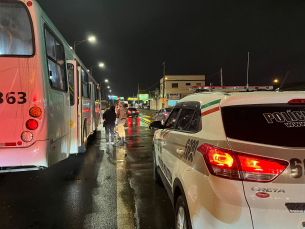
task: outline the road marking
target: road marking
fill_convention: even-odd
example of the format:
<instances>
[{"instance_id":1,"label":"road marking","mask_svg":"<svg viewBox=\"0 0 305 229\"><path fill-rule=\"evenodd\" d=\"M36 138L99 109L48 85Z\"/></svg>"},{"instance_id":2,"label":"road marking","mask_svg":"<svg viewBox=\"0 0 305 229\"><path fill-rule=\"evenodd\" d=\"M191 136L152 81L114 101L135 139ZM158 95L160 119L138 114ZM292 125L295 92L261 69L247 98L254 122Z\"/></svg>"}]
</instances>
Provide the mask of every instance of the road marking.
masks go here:
<instances>
[{"instance_id":1,"label":"road marking","mask_svg":"<svg viewBox=\"0 0 305 229\"><path fill-rule=\"evenodd\" d=\"M150 123L151 121L151 120L144 118L142 118L143 120Z\"/></svg>"}]
</instances>

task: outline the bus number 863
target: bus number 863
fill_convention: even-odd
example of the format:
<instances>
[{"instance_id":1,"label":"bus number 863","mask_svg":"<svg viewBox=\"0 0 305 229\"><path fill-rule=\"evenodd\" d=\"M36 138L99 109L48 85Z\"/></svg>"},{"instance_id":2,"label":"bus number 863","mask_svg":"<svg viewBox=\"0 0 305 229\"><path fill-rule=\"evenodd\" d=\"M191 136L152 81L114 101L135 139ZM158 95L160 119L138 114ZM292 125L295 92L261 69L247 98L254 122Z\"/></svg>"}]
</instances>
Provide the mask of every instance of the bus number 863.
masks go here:
<instances>
[{"instance_id":1,"label":"bus number 863","mask_svg":"<svg viewBox=\"0 0 305 229\"><path fill-rule=\"evenodd\" d=\"M3 94L3 93L0 92L0 104L1 104L6 100L7 103L10 104L15 104L17 102L18 104L22 104L26 103L27 99L26 101L26 93L22 92L18 92L17 95L18 93L18 97L16 100L15 94L17 93L13 92L8 92L5 97L5 99ZM18 98L18 102L17 100Z\"/></svg>"}]
</instances>

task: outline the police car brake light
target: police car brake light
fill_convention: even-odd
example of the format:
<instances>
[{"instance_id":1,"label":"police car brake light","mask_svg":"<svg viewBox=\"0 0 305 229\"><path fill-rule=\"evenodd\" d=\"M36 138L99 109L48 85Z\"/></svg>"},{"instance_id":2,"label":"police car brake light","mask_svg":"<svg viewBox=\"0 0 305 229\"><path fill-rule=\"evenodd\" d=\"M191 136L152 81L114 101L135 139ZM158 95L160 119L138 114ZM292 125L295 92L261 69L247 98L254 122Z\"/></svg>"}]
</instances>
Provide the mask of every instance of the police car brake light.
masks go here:
<instances>
[{"instance_id":1,"label":"police car brake light","mask_svg":"<svg viewBox=\"0 0 305 229\"><path fill-rule=\"evenodd\" d=\"M249 155L229 150L223 149L206 144L200 146L197 150L202 154L209 170L212 175L219 176L225 178L241 180L249 181L262 182L268 182L272 181L280 175L287 167L289 163L286 161L264 157Z\"/></svg>"},{"instance_id":2,"label":"police car brake light","mask_svg":"<svg viewBox=\"0 0 305 229\"><path fill-rule=\"evenodd\" d=\"M232 179L241 179L241 175L238 168L237 159L235 155L230 151L216 147L206 144L200 146L197 150L202 154L206 162L208 168L211 174L222 177Z\"/></svg>"},{"instance_id":3,"label":"police car brake light","mask_svg":"<svg viewBox=\"0 0 305 229\"><path fill-rule=\"evenodd\" d=\"M263 157L259 157L240 154L239 153L238 157L243 177L243 180L252 181L254 181L269 182L273 180L277 177L285 170L289 163L286 161L277 160Z\"/></svg>"},{"instance_id":4,"label":"police car brake light","mask_svg":"<svg viewBox=\"0 0 305 229\"><path fill-rule=\"evenodd\" d=\"M305 99L293 99L289 101L288 104L305 104Z\"/></svg>"}]
</instances>

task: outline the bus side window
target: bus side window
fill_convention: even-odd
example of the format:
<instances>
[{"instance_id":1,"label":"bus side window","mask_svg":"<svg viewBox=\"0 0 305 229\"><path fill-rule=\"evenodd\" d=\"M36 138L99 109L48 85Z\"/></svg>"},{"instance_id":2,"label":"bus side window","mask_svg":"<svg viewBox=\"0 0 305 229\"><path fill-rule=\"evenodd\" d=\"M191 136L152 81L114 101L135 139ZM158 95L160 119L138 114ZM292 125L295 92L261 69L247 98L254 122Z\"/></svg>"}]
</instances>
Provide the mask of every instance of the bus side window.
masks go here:
<instances>
[{"instance_id":1,"label":"bus side window","mask_svg":"<svg viewBox=\"0 0 305 229\"><path fill-rule=\"evenodd\" d=\"M74 92L75 94L74 89L74 65L69 63L67 64L68 74L69 87L70 97L70 106L73 106L74 104Z\"/></svg>"},{"instance_id":2,"label":"bus side window","mask_svg":"<svg viewBox=\"0 0 305 229\"><path fill-rule=\"evenodd\" d=\"M49 78L51 86L54 89L63 91L67 91L67 81L65 69L65 59L64 50L63 46L57 37L45 26L45 39L47 56L48 68Z\"/></svg>"},{"instance_id":3,"label":"bus side window","mask_svg":"<svg viewBox=\"0 0 305 229\"><path fill-rule=\"evenodd\" d=\"M98 90L97 85L95 85L95 93L96 91L95 96L95 101L98 102L99 100L99 88Z\"/></svg>"},{"instance_id":4,"label":"bus side window","mask_svg":"<svg viewBox=\"0 0 305 229\"><path fill-rule=\"evenodd\" d=\"M88 98L89 98L89 91L88 80L88 76L86 72L82 69L81 68L82 82L82 96Z\"/></svg>"}]
</instances>

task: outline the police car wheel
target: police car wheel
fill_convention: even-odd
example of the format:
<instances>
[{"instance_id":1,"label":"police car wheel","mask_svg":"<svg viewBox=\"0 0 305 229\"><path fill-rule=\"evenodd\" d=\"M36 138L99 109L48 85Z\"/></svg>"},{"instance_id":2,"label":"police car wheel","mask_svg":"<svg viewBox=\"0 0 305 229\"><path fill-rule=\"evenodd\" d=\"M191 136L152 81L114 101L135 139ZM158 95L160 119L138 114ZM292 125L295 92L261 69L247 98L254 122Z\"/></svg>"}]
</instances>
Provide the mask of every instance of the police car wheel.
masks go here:
<instances>
[{"instance_id":1,"label":"police car wheel","mask_svg":"<svg viewBox=\"0 0 305 229\"><path fill-rule=\"evenodd\" d=\"M154 148L153 147L153 152L154 168L153 173L154 179L157 184L161 186L163 185L162 180L160 176L157 171L157 166L156 161Z\"/></svg>"},{"instance_id":2,"label":"police car wheel","mask_svg":"<svg viewBox=\"0 0 305 229\"><path fill-rule=\"evenodd\" d=\"M177 200L175 208L175 228L178 229L192 229L187 203L185 197L182 195L180 195Z\"/></svg>"}]
</instances>

